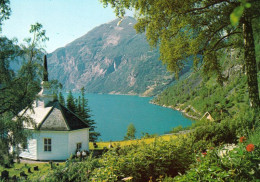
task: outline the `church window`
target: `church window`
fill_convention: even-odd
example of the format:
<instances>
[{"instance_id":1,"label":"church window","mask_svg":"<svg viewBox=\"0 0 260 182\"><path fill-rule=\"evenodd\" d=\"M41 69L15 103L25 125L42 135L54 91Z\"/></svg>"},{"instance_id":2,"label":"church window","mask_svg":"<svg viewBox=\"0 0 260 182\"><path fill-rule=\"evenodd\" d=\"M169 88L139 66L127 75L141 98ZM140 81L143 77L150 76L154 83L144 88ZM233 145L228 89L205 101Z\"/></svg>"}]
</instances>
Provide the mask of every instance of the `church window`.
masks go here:
<instances>
[{"instance_id":1,"label":"church window","mask_svg":"<svg viewBox=\"0 0 260 182\"><path fill-rule=\"evenodd\" d=\"M80 151L82 147L82 143L77 143L77 151Z\"/></svg>"},{"instance_id":2,"label":"church window","mask_svg":"<svg viewBox=\"0 0 260 182\"><path fill-rule=\"evenodd\" d=\"M52 150L51 143L51 138L44 138L44 151L51 151Z\"/></svg>"}]
</instances>

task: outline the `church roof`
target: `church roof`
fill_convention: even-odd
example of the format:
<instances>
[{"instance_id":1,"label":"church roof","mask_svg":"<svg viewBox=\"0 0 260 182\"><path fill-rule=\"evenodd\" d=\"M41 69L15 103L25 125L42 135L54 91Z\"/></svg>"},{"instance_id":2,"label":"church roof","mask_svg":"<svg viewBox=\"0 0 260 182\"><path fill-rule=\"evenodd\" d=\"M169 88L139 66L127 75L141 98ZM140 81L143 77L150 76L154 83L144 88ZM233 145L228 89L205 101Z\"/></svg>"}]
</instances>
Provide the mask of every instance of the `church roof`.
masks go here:
<instances>
[{"instance_id":1,"label":"church roof","mask_svg":"<svg viewBox=\"0 0 260 182\"><path fill-rule=\"evenodd\" d=\"M34 103L33 109L28 109L28 108L20 112L26 115L23 116L27 116L33 119L34 123L26 123L25 122L24 127L28 129L35 129L49 131L68 131L81 129L85 128L89 128L89 126L72 112L62 105L57 101L54 101L54 97L52 93L49 89L48 87L44 89L44 83L48 81L47 58L45 54L44 59L44 69L42 86L42 90L39 92L38 97L39 97Z\"/></svg>"},{"instance_id":2,"label":"church roof","mask_svg":"<svg viewBox=\"0 0 260 182\"><path fill-rule=\"evenodd\" d=\"M57 101L48 104L45 108L37 107L34 108L33 111L29 110L27 111L26 115L30 116L35 122L36 126L34 127L30 125L27 125L26 128L31 129L35 129L47 131L68 131L81 129L90 127L72 112L62 105Z\"/></svg>"}]
</instances>

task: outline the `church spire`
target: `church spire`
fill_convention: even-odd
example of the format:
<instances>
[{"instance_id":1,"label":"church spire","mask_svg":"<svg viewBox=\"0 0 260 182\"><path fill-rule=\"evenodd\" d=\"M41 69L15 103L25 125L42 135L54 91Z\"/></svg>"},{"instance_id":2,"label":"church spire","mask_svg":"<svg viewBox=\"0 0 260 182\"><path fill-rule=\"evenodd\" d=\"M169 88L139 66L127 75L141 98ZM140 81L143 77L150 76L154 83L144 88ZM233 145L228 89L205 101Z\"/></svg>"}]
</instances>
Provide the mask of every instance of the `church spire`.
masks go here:
<instances>
[{"instance_id":1,"label":"church spire","mask_svg":"<svg viewBox=\"0 0 260 182\"><path fill-rule=\"evenodd\" d=\"M51 102L55 99L53 94L49 86L51 86L48 83L48 76L47 61L47 57L48 56L44 55L43 72L43 78L41 85L42 85L42 89L38 94L38 99L36 101L36 107L39 107L44 108Z\"/></svg>"},{"instance_id":2,"label":"church spire","mask_svg":"<svg viewBox=\"0 0 260 182\"><path fill-rule=\"evenodd\" d=\"M48 81L48 74L47 61L47 57L48 56L44 55L44 64L43 77L43 81Z\"/></svg>"}]
</instances>

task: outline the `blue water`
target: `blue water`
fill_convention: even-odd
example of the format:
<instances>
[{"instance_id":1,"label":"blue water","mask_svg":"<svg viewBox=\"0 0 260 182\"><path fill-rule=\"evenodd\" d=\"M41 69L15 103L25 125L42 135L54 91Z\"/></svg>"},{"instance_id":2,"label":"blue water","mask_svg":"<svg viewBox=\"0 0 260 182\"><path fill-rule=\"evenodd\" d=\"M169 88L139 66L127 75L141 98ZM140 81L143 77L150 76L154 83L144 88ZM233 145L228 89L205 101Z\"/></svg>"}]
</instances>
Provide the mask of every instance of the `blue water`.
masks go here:
<instances>
[{"instance_id":1,"label":"blue water","mask_svg":"<svg viewBox=\"0 0 260 182\"><path fill-rule=\"evenodd\" d=\"M133 96L119 95L97 94L86 94L86 98L88 99L88 105L91 111L92 118L96 123L96 128L95 130L101 133L99 140L106 141L114 141L123 140L126 134L128 125L131 123L133 123L136 129L136 137L139 138L142 136L142 133L157 134L161 135L171 130L172 128L180 125L185 126L191 125L191 121L183 116L180 112L167 108L151 104L148 102L153 98L149 97L143 97ZM79 94L73 94L76 99Z\"/></svg>"}]
</instances>

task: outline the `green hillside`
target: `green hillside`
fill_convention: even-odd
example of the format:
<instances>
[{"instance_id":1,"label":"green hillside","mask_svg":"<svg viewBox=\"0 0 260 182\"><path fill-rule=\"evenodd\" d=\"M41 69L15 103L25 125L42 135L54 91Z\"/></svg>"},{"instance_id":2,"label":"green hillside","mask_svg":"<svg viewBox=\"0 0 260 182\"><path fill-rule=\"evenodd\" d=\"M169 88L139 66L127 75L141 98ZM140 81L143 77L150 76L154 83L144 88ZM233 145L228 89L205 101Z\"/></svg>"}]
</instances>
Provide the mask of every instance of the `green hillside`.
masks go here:
<instances>
[{"instance_id":1,"label":"green hillside","mask_svg":"<svg viewBox=\"0 0 260 182\"><path fill-rule=\"evenodd\" d=\"M241 52L233 49L222 55L221 62L223 68L222 73L225 79L223 86L217 83L217 75L212 75L208 76L201 70L191 73L184 78L178 81L172 86L166 89L153 100L154 103L160 105L170 107L174 109L180 110L188 115L192 116L195 118L200 119L208 111L215 121L219 121L226 118L232 118L243 110L249 106L249 98L247 84L247 80L243 63L243 57ZM256 35L256 50L258 66L260 62L260 50L259 37ZM260 82L258 79L258 87L260 86ZM260 74L260 71L258 71L258 78Z\"/></svg>"}]
</instances>

